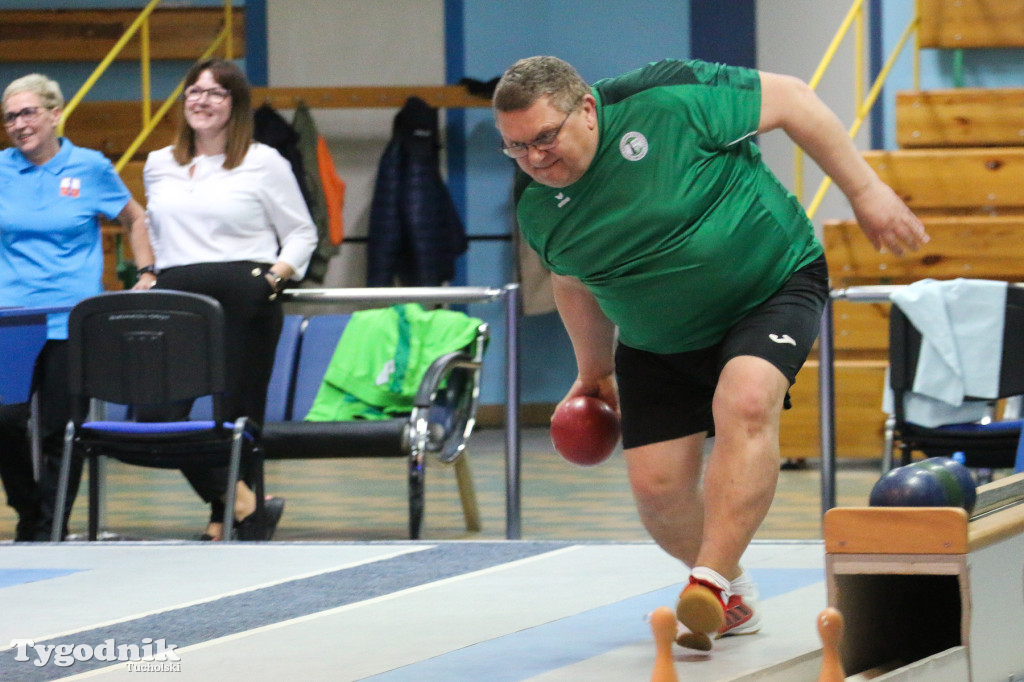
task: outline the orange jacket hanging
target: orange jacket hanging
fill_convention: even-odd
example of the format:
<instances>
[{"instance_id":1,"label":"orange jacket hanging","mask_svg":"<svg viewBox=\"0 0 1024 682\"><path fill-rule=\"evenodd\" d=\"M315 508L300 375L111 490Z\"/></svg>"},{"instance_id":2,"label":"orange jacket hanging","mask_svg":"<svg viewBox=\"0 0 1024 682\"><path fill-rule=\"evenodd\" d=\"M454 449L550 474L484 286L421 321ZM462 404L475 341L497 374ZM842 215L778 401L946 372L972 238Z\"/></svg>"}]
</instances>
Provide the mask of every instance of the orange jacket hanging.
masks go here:
<instances>
[{"instance_id":1,"label":"orange jacket hanging","mask_svg":"<svg viewBox=\"0 0 1024 682\"><path fill-rule=\"evenodd\" d=\"M332 245L340 245L344 237L343 210L346 187L345 183L337 174L325 140L322 135L318 135L317 146L317 158L320 177L327 208L329 234Z\"/></svg>"}]
</instances>

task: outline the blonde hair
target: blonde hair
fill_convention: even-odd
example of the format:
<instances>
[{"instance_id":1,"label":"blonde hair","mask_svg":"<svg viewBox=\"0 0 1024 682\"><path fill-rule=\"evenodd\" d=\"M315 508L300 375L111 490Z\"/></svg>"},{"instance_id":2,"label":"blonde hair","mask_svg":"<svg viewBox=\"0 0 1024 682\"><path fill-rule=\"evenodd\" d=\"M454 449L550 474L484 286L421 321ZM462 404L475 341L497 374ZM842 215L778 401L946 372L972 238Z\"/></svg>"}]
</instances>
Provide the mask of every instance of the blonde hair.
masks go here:
<instances>
[{"instance_id":1,"label":"blonde hair","mask_svg":"<svg viewBox=\"0 0 1024 682\"><path fill-rule=\"evenodd\" d=\"M566 114L570 113L579 107L585 95L589 94L590 88L573 66L558 58L551 56L535 56L519 60L505 71L495 89L491 105L495 111L508 112L526 109L543 97L547 97L554 108Z\"/></svg>"},{"instance_id":2,"label":"blonde hair","mask_svg":"<svg viewBox=\"0 0 1024 682\"><path fill-rule=\"evenodd\" d=\"M40 99L43 106L49 109L64 108L64 99L59 84L55 81L42 74L34 73L19 78L11 82L5 89L0 103L5 104L10 96L26 92L36 94Z\"/></svg>"},{"instance_id":3,"label":"blonde hair","mask_svg":"<svg viewBox=\"0 0 1024 682\"><path fill-rule=\"evenodd\" d=\"M217 83L231 94L231 111L227 124L227 141L223 167L230 170L241 164L253 140L254 126L251 108L251 97L249 84L241 70L234 62L221 59L209 59L195 64L186 75L184 85L185 89L194 84L204 71L209 71ZM180 165L187 165L196 155L195 134L185 118L184 113L185 102L183 94L178 107L178 129L173 149L173 157Z\"/></svg>"}]
</instances>

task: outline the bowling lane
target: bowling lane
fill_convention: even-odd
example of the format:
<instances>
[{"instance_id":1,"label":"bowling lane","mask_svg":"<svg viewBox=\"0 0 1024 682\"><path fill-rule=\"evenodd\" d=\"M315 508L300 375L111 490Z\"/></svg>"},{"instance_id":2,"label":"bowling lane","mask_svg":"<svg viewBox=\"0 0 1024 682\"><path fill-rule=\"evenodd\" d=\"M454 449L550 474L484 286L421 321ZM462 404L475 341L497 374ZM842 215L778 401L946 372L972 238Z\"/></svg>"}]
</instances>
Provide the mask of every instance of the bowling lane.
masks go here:
<instances>
[{"instance_id":1,"label":"bowling lane","mask_svg":"<svg viewBox=\"0 0 1024 682\"><path fill-rule=\"evenodd\" d=\"M687 571L652 543L620 544L575 545L424 584L178 649L182 664L180 679L237 679L251 674L261 679L287 678L408 682L467 680L622 680L650 674L654 645L645 615L659 605L672 605ZM764 665L769 653L773 662L818 648L813 622L824 603L821 543L754 543L745 559L765 595L765 635L722 640L711 657L686 655L676 647L677 665L688 675L703 669L710 681L724 663L734 672ZM118 679L129 672L121 665L87 674L89 678Z\"/></svg>"}]
</instances>

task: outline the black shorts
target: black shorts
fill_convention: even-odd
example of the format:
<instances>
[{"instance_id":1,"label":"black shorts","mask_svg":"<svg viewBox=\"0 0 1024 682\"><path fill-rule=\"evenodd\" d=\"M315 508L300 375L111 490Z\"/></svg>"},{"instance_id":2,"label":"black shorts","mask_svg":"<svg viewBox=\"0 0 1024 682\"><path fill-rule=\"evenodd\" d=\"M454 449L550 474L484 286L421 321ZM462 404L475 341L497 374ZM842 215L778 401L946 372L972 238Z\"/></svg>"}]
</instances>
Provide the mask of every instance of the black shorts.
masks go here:
<instances>
[{"instance_id":1,"label":"black shorts","mask_svg":"<svg viewBox=\"0 0 1024 682\"><path fill-rule=\"evenodd\" d=\"M819 332L821 317L829 291L827 266L823 256L794 273L780 290L735 325L720 342L711 347L674 354L656 354L619 344L615 355L622 421L623 447L630 448L670 440L701 432L714 436L712 401L720 373L727 362L735 357L747 355L762 358L777 367L792 385L797 373L804 363ZM788 392L785 407L790 408Z\"/></svg>"}]
</instances>

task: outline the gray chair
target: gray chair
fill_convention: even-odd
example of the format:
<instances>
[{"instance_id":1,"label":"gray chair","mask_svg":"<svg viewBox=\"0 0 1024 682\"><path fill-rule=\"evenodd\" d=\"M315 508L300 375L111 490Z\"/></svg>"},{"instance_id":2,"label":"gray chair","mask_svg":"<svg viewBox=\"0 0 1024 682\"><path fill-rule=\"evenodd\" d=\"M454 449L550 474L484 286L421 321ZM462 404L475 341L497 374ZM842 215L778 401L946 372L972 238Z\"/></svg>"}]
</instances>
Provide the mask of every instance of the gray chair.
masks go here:
<instances>
[{"instance_id":1,"label":"gray chair","mask_svg":"<svg viewBox=\"0 0 1024 682\"><path fill-rule=\"evenodd\" d=\"M95 540L98 534L99 502L98 458L105 455L133 465L166 468L189 466L229 467L223 527L232 528L235 490L242 466L247 464L256 482L257 519L263 520L262 462L258 445L258 425L243 416L232 423L224 421L225 364L224 321L220 304L210 297L177 291L116 291L85 299L72 309L69 320L69 390L72 401L72 418L67 425L51 540L60 542L69 490L72 457L85 456L89 466L89 502L88 539ZM204 396L212 398L212 415L207 419L176 421L88 420L92 399L124 406L144 407L149 414Z\"/></svg>"},{"instance_id":2,"label":"gray chair","mask_svg":"<svg viewBox=\"0 0 1024 682\"><path fill-rule=\"evenodd\" d=\"M351 317L348 313L309 317L303 325L287 420L265 422L261 436L261 448L265 460L344 458L406 458L408 466L409 535L414 539L420 538L424 509L426 456L432 455L455 468L466 526L472 532L480 529L479 513L466 454L466 444L474 426L478 400L480 372L488 337L487 325L480 326L472 343L463 350L446 354L433 361L421 382L410 414L380 421L303 422L312 405L338 341Z\"/></svg>"},{"instance_id":3,"label":"gray chair","mask_svg":"<svg viewBox=\"0 0 1024 682\"><path fill-rule=\"evenodd\" d=\"M964 463L967 467L990 469L1013 468L1017 465L1023 420L988 421L927 427L909 421L904 408L906 394L913 388L923 337L897 305L893 305L890 314L890 382L894 398L893 437L903 465L910 464L914 452L920 452L927 456L951 456L955 453L963 453ZM986 401L1024 394L1024 285L1008 284L1001 357L992 360L999 363L999 395L982 398L967 396L968 401Z\"/></svg>"}]
</instances>

